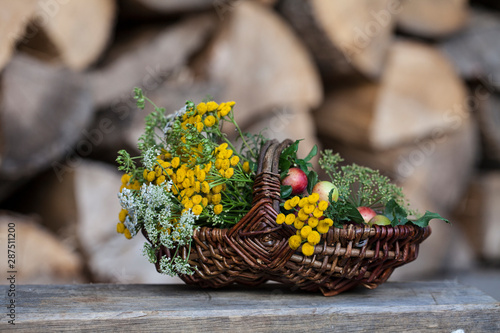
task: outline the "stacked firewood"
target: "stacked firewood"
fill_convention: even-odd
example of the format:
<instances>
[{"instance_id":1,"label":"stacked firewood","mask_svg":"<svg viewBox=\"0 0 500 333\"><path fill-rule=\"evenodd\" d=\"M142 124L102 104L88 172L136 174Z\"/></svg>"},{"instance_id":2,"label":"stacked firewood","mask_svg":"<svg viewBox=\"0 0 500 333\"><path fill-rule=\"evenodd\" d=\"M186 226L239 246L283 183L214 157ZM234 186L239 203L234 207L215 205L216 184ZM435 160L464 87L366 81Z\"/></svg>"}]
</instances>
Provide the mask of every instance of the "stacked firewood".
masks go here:
<instances>
[{"instance_id":1,"label":"stacked firewood","mask_svg":"<svg viewBox=\"0 0 500 333\"><path fill-rule=\"evenodd\" d=\"M429 273L445 268L469 267L481 259L492 262L500 260L498 208L500 169L500 61L497 56L500 37L500 13L469 4L466 0L353 0L349 1L303 0L22 0L3 3L0 24L0 216L2 238L7 224L14 220L19 229L19 246L28 250L33 242L45 251L30 250L19 277L25 282L117 281L126 282L165 282L140 255L141 239L126 241L113 230L119 209L116 196L121 180L114 163L118 149L134 150L148 109L139 112L132 97L133 87L141 87L155 103L174 113L188 99L200 101L210 94L215 100L235 100L238 122L245 131L262 132L266 137L304 139L301 149L308 151L315 144L340 152L347 161L377 168L403 186L415 208L434 210L456 222L453 227L435 223L433 236L423 245L418 262L401 269L401 276Z\"/></svg>"}]
</instances>

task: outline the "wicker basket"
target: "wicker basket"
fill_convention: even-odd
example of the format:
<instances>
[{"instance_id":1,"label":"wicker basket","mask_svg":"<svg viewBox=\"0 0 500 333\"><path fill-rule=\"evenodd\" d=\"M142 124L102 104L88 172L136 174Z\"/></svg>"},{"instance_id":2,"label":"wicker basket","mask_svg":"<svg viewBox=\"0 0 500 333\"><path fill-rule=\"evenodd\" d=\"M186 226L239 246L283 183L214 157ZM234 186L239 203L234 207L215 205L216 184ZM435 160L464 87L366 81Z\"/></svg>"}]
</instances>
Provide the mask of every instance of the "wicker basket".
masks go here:
<instances>
[{"instance_id":1,"label":"wicker basket","mask_svg":"<svg viewBox=\"0 0 500 333\"><path fill-rule=\"evenodd\" d=\"M275 221L279 212L280 194L280 179L278 165L280 152L292 142L287 140L281 143L270 141L262 147L259 158L257 174L254 185L254 194L252 208L236 225L229 229L210 228L204 227L194 232L189 262L198 268L193 275L180 275L181 279L188 284L217 288L234 283L249 285L258 285L269 280L277 281L298 288L310 291L320 291L326 296L332 296L360 284L368 288L373 289L387 280L395 268L416 259L420 243L431 234L430 227L422 228L413 225L395 226L373 226L348 224L341 228L331 228L316 247L313 256L305 257L300 250L292 250L288 244L288 238L295 233L295 229L285 224L277 225ZM171 256L172 250L162 246L157 253L156 267L159 271L159 262L163 255ZM186 258L188 254L188 247L180 248L181 255ZM149 239L147 234L143 228L144 236Z\"/></svg>"}]
</instances>

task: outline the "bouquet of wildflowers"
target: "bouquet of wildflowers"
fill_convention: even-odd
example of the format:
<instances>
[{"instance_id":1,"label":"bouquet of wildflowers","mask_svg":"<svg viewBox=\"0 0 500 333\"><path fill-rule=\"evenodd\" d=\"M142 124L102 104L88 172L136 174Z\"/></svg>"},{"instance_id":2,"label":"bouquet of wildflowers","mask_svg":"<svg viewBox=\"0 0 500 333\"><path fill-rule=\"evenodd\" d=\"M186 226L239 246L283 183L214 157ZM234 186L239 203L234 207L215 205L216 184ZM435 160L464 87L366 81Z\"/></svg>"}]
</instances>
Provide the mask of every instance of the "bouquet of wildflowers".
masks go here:
<instances>
[{"instance_id":1,"label":"bouquet of wildflowers","mask_svg":"<svg viewBox=\"0 0 500 333\"><path fill-rule=\"evenodd\" d=\"M130 239L134 237L143 227L152 243L145 242L144 252L151 262L156 262L155 251L162 245L170 249L190 244L192 234L195 228L205 226L229 227L238 222L251 207L253 181L257 150L263 142L263 138L243 134L234 119L234 102L230 102L218 104L214 101L202 102L196 105L188 100L183 108L171 115L167 115L164 109L158 107L144 95L140 89L135 89L135 98L140 109L144 108L147 101L154 105L154 112L147 116L145 133L139 139L140 158L132 157L124 150L120 151L117 161L125 173L122 177L122 185L118 195L122 208L116 230ZM172 258L163 257L160 264L162 273L171 275L192 273L192 269L187 262L175 253ZM237 150L221 130L225 122L234 125L241 140L241 148Z\"/></svg>"}]
</instances>

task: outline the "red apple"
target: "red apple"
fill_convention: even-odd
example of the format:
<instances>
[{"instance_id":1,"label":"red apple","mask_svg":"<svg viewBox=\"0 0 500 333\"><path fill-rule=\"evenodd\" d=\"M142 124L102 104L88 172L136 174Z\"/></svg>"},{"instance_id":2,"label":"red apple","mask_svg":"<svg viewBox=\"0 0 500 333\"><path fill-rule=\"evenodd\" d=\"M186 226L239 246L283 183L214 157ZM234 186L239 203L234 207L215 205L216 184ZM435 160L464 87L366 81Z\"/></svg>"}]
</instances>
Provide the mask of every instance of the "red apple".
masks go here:
<instances>
[{"instance_id":1,"label":"red apple","mask_svg":"<svg viewBox=\"0 0 500 333\"><path fill-rule=\"evenodd\" d=\"M292 187L292 195L297 195L302 193L306 188L308 184L307 176L304 171L303 171L299 168L290 168L288 171L287 175L281 182L282 185L288 185Z\"/></svg>"},{"instance_id":2,"label":"red apple","mask_svg":"<svg viewBox=\"0 0 500 333\"><path fill-rule=\"evenodd\" d=\"M365 223L369 223L370 220L377 215L375 211L372 209L368 207L362 206L356 208L358 209L358 210L363 218L363 219Z\"/></svg>"},{"instance_id":3,"label":"red apple","mask_svg":"<svg viewBox=\"0 0 500 333\"><path fill-rule=\"evenodd\" d=\"M391 223L391 222L386 216L382 215L377 215L375 216L367 223L371 226L375 224L380 225L390 225Z\"/></svg>"},{"instance_id":4,"label":"red apple","mask_svg":"<svg viewBox=\"0 0 500 333\"><path fill-rule=\"evenodd\" d=\"M321 181L316 184L315 185L312 190L312 193L318 193L320 199L318 200L323 200L329 202L330 202L329 198L328 197L329 193L333 190L333 192L331 196L331 201L337 201L338 199L339 193L337 187L332 183L328 181Z\"/></svg>"}]
</instances>

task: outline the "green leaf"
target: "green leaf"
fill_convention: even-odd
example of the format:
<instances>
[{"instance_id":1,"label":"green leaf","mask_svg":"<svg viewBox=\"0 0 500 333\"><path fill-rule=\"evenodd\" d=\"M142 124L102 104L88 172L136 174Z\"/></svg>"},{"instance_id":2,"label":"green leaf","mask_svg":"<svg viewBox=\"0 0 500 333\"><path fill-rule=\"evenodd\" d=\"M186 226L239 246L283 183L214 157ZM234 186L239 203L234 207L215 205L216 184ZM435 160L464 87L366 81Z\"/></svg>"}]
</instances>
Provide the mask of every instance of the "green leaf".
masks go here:
<instances>
[{"instance_id":1,"label":"green leaf","mask_svg":"<svg viewBox=\"0 0 500 333\"><path fill-rule=\"evenodd\" d=\"M402 225L406 224L409 220L407 218L407 211L400 206L394 199L392 199L386 204L385 211L385 216L391 221L391 225L393 226Z\"/></svg>"},{"instance_id":2,"label":"green leaf","mask_svg":"<svg viewBox=\"0 0 500 333\"><path fill-rule=\"evenodd\" d=\"M281 198L285 199L289 197L291 195L292 191L292 186L288 185L282 185L280 186L281 194Z\"/></svg>"},{"instance_id":3,"label":"green leaf","mask_svg":"<svg viewBox=\"0 0 500 333\"><path fill-rule=\"evenodd\" d=\"M353 205L349 203L347 203L345 204L346 212L346 217L350 220L357 223L364 223L364 220L362 216L359 212L357 208ZM329 194L330 196L332 195L330 194Z\"/></svg>"},{"instance_id":4,"label":"green leaf","mask_svg":"<svg viewBox=\"0 0 500 333\"><path fill-rule=\"evenodd\" d=\"M423 216L418 219L414 221L409 221L412 223L420 227L427 227L429 224L430 220L435 219L439 219L451 224L448 219L446 219L442 217L437 213L429 212L431 211L426 211L426 212Z\"/></svg>"},{"instance_id":5,"label":"green leaf","mask_svg":"<svg viewBox=\"0 0 500 333\"><path fill-rule=\"evenodd\" d=\"M305 160L297 159L295 162L298 167L305 173L309 172L308 171L308 166L311 164L304 161Z\"/></svg>"},{"instance_id":6,"label":"green leaf","mask_svg":"<svg viewBox=\"0 0 500 333\"><path fill-rule=\"evenodd\" d=\"M296 155L298 148L298 147L300 140L296 140L295 142L283 150L281 154L281 157L287 159L289 155L290 156L294 157Z\"/></svg>"},{"instance_id":7,"label":"green leaf","mask_svg":"<svg viewBox=\"0 0 500 333\"><path fill-rule=\"evenodd\" d=\"M311 170L307 175L308 184L307 187L307 192L311 194L313 188L318 181L318 174L313 170Z\"/></svg>"},{"instance_id":8,"label":"green leaf","mask_svg":"<svg viewBox=\"0 0 500 333\"><path fill-rule=\"evenodd\" d=\"M291 162L287 160L283 160L285 161L280 161L279 165L279 169L281 170L280 178L283 179L288 173L288 171L291 166Z\"/></svg>"},{"instance_id":9,"label":"green leaf","mask_svg":"<svg viewBox=\"0 0 500 333\"><path fill-rule=\"evenodd\" d=\"M309 153L304 159L304 161L308 162L309 161L317 154L318 150L318 149L317 145L314 145L314 146Z\"/></svg>"}]
</instances>

